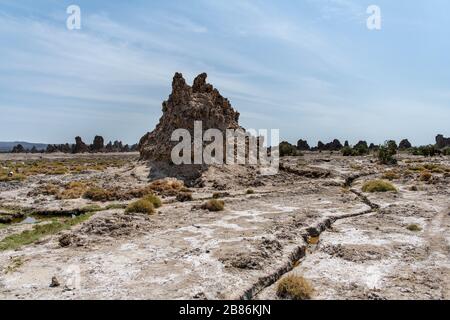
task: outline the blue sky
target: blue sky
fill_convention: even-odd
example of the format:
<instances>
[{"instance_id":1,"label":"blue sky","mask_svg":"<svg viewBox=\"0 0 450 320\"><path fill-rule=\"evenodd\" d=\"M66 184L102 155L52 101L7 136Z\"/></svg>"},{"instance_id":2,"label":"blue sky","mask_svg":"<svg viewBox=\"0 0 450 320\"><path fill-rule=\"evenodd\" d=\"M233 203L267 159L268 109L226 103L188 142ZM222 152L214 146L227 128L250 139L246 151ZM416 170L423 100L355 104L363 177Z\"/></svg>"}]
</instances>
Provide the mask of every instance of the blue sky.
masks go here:
<instances>
[{"instance_id":1,"label":"blue sky","mask_svg":"<svg viewBox=\"0 0 450 320\"><path fill-rule=\"evenodd\" d=\"M77 134L89 143L97 133L107 140L119 139L134 144L145 132L153 130L161 115L161 103L169 95L172 75L181 71L189 83L200 72L207 72L209 81L224 94L241 114L241 124L247 128L279 128L281 138L293 142L305 137L313 146L320 140L326 142L336 138L354 143L361 139L379 143L387 139L401 139L407 136L413 144L431 144L436 134L450 135L450 18L450 2L446 0L415 1L397 0L291 0L287 1L229 0L116 1L0 0L0 141L22 140L51 143L71 142ZM82 30L69 31L66 27L66 9L72 3L81 7ZM372 4L379 5L382 16L382 30L370 32L366 27L367 7Z\"/></svg>"}]
</instances>

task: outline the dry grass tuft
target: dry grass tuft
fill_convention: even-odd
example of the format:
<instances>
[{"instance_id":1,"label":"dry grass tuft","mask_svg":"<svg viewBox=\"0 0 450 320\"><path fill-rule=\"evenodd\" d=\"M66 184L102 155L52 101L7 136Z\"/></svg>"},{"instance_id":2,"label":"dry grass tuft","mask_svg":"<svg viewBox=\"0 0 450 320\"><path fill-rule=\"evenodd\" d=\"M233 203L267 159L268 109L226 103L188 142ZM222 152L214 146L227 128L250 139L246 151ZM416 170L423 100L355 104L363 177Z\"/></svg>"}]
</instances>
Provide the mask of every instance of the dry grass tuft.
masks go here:
<instances>
[{"instance_id":1,"label":"dry grass tuft","mask_svg":"<svg viewBox=\"0 0 450 320\"><path fill-rule=\"evenodd\" d=\"M391 171L387 171L382 175L382 179L391 180L395 180L400 178L400 176L397 171L392 170Z\"/></svg>"},{"instance_id":2,"label":"dry grass tuft","mask_svg":"<svg viewBox=\"0 0 450 320\"><path fill-rule=\"evenodd\" d=\"M397 189L389 182L382 180L373 180L366 182L362 187L362 191L365 192L372 192L370 193L377 192L388 192L392 191L393 192L397 192Z\"/></svg>"},{"instance_id":3,"label":"dry grass tuft","mask_svg":"<svg viewBox=\"0 0 450 320\"><path fill-rule=\"evenodd\" d=\"M185 187L183 182L175 179L160 179L162 180L157 180L152 182L149 186L148 189L149 189L162 195L167 196L175 196L180 192L189 192L189 190Z\"/></svg>"},{"instance_id":4,"label":"dry grass tuft","mask_svg":"<svg viewBox=\"0 0 450 320\"><path fill-rule=\"evenodd\" d=\"M424 181L427 182L431 180L432 178L432 174L428 171L424 171L420 174L419 179L420 181Z\"/></svg>"},{"instance_id":5,"label":"dry grass tuft","mask_svg":"<svg viewBox=\"0 0 450 320\"><path fill-rule=\"evenodd\" d=\"M99 187L91 187L84 193L83 197L94 201L106 202L109 201L120 200L122 199L118 199L117 194L115 190L101 188Z\"/></svg>"},{"instance_id":6,"label":"dry grass tuft","mask_svg":"<svg viewBox=\"0 0 450 320\"><path fill-rule=\"evenodd\" d=\"M311 298L313 291L313 289L309 282L301 276L293 275L289 275L280 280L277 287L277 295L281 298L285 299L300 300L306 300Z\"/></svg>"},{"instance_id":7,"label":"dry grass tuft","mask_svg":"<svg viewBox=\"0 0 450 320\"><path fill-rule=\"evenodd\" d=\"M191 192L181 192L176 196L176 200L180 202L185 202L194 200Z\"/></svg>"},{"instance_id":8,"label":"dry grass tuft","mask_svg":"<svg viewBox=\"0 0 450 320\"><path fill-rule=\"evenodd\" d=\"M223 200L211 199L213 200L209 200L202 205L201 208L204 209L211 211L220 211L224 210L224 206L225 204Z\"/></svg>"},{"instance_id":9,"label":"dry grass tuft","mask_svg":"<svg viewBox=\"0 0 450 320\"><path fill-rule=\"evenodd\" d=\"M422 230L422 228L416 224L411 224L407 226L407 229L410 231L414 232L418 232Z\"/></svg>"},{"instance_id":10,"label":"dry grass tuft","mask_svg":"<svg viewBox=\"0 0 450 320\"><path fill-rule=\"evenodd\" d=\"M153 204L148 200L144 199L140 199L129 204L124 212L129 213L135 213L154 214L155 212L155 208Z\"/></svg>"},{"instance_id":11,"label":"dry grass tuft","mask_svg":"<svg viewBox=\"0 0 450 320\"><path fill-rule=\"evenodd\" d=\"M150 194L145 196L141 199L151 202L153 204L154 208L160 208L162 206L162 202L160 198L157 196L153 194Z\"/></svg>"}]
</instances>

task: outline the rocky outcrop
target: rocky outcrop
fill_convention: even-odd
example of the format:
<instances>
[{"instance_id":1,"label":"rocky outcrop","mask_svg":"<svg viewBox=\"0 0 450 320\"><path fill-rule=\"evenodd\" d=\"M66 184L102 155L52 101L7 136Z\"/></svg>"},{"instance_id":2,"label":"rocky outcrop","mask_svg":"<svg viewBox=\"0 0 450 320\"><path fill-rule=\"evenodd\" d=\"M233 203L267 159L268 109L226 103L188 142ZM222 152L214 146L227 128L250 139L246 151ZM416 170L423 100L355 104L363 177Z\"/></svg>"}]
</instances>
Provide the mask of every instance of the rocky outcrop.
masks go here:
<instances>
[{"instance_id":1,"label":"rocky outcrop","mask_svg":"<svg viewBox=\"0 0 450 320\"><path fill-rule=\"evenodd\" d=\"M134 152L138 151L138 145L134 144L131 146L127 145L123 146L121 141L110 142L104 147L104 139L100 136L96 136L92 145L88 146L84 143L80 137L76 137L76 145L67 144L48 144L45 153L54 153L58 152L65 153L83 153L88 152L92 153L105 152ZM33 150L30 151L33 152Z\"/></svg>"},{"instance_id":2,"label":"rocky outcrop","mask_svg":"<svg viewBox=\"0 0 450 320\"><path fill-rule=\"evenodd\" d=\"M75 139L75 144L73 147L73 153L84 153L89 152L89 147L83 142L81 137L77 136Z\"/></svg>"},{"instance_id":3,"label":"rocky outcrop","mask_svg":"<svg viewBox=\"0 0 450 320\"><path fill-rule=\"evenodd\" d=\"M50 145L52 144L47 145L46 151L44 152L49 153L54 153L58 152L67 153L71 153L73 149L73 145L66 143L67 144L63 144L55 145L57 144Z\"/></svg>"},{"instance_id":4,"label":"rocky outcrop","mask_svg":"<svg viewBox=\"0 0 450 320\"><path fill-rule=\"evenodd\" d=\"M310 150L310 147L307 141L305 140L299 139L297 143L297 149L301 151L305 151Z\"/></svg>"},{"instance_id":5,"label":"rocky outcrop","mask_svg":"<svg viewBox=\"0 0 450 320\"><path fill-rule=\"evenodd\" d=\"M14 146L11 152L14 153L22 153L26 152L25 148L20 144L19 144L15 146Z\"/></svg>"},{"instance_id":6,"label":"rocky outcrop","mask_svg":"<svg viewBox=\"0 0 450 320\"><path fill-rule=\"evenodd\" d=\"M404 140L400 140L402 141L400 142L398 147L403 150L408 149L412 147L411 143L407 140L409 139L402 139Z\"/></svg>"},{"instance_id":7,"label":"rocky outcrop","mask_svg":"<svg viewBox=\"0 0 450 320\"><path fill-rule=\"evenodd\" d=\"M334 139L332 142L325 144L320 141L318 143L317 149L323 151L337 151L343 148L343 146L339 140L338 139Z\"/></svg>"},{"instance_id":8,"label":"rocky outcrop","mask_svg":"<svg viewBox=\"0 0 450 320\"><path fill-rule=\"evenodd\" d=\"M93 143L90 147L90 150L93 152L102 152L104 148L104 140L102 136L95 136L94 141L93 139Z\"/></svg>"},{"instance_id":9,"label":"rocky outcrop","mask_svg":"<svg viewBox=\"0 0 450 320\"><path fill-rule=\"evenodd\" d=\"M239 113L233 109L228 99L224 98L211 84L206 83L207 74L203 73L197 76L194 81L192 87L187 84L181 73L175 73L172 84L172 92L167 101L162 102L162 110L163 114L154 130L144 135L139 142L139 149L142 159L154 161L170 163L171 159L171 150L178 142L171 141L171 136L174 130L179 129L185 129L189 131L192 137L194 137L194 121L202 121L202 130L204 131L211 128L215 128L223 131L227 129L237 129L241 127L238 125Z\"/></svg>"},{"instance_id":10,"label":"rocky outcrop","mask_svg":"<svg viewBox=\"0 0 450 320\"><path fill-rule=\"evenodd\" d=\"M440 134L436 136L436 146L438 149L442 149L448 147L450 147L450 138L446 138L441 134Z\"/></svg>"},{"instance_id":11,"label":"rocky outcrop","mask_svg":"<svg viewBox=\"0 0 450 320\"><path fill-rule=\"evenodd\" d=\"M325 145L322 141L318 141L317 148L317 150L324 150Z\"/></svg>"}]
</instances>

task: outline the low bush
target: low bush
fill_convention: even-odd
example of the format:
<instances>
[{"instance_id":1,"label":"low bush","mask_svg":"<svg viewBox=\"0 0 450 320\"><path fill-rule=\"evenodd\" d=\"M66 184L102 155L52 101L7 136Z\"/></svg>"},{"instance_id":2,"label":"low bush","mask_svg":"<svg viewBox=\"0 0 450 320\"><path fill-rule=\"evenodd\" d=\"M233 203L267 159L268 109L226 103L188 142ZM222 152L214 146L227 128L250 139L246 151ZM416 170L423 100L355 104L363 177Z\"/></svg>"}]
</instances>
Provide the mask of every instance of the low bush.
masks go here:
<instances>
[{"instance_id":1,"label":"low bush","mask_svg":"<svg viewBox=\"0 0 450 320\"><path fill-rule=\"evenodd\" d=\"M104 202L118 200L116 192L113 190L106 189L98 187L91 187L84 193L84 197L91 200L96 201Z\"/></svg>"},{"instance_id":2,"label":"low bush","mask_svg":"<svg viewBox=\"0 0 450 320\"><path fill-rule=\"evenodd\" d=\"M429 146L423 146L412 148L410 149L410 153L414 155L427 157L431 157L441 153L441 151L436 148L436 147L432 145L427 145Z\"/></svg>"},{"instance_id":3,"label":"low bush","mask_svg":"<svg viewBox=\"0 0 450 320\"><path fill-rule=\"evenodd\" d=\"M136 213L151 214L155 213L155 208L153 204L148 200L144 199L140 199L129 204L124 212L129 213Z\"/></svg>"},{"instance_id":4,"label":"low bush","mask_svg":"<svg viewBox=\"0 0 450 320\"><path fill-rule=\"evenodd\" d=\"M396 171L390 170L392 171L387 171L382 175L382 179L391 180L395 180L400 178L400 176Z\"/></svg>"},{"instance_id":5,"label":"low bush","mask_svg":"<svg viewBox=\"0 0 450 320\"><path fill-rule=\"evenodd\" d=\"M345 156L353 156L355 155L352 148L348 146L345 146L345 147L341 149L342 155Z\"/></svg>"},{"instance_id":6,"label":"low bush","mask_svg":"<svg viewBox=\"0 0 450 320\"><path fill-rule=\"evenodd\" d=\"M369 193L378 192L388 192L390 191L397 192L397 189L389 182L382 180L373 180L366 182L362 187L362 191L365 192L371 192Z\"/></svg>"},{"instance_id":7,"label":"low bush","mask_svg":"<svg viewBox=\"0 0 450 320\"><path fill-rule=\"evenodd\" d=\"M377 155L378 159L381 164L390 165L396 164L398 162L397 161L394 157L394 156L397 152L397 150L395 142L391 141L387 141L384 145L379 147Z\"/></svg>"},{"instance_id":8,"label":"low bush","mask_svg":"<svg viewBox=\"0 0 450 320\"><path fill-rule=\"evenodd\" d=\"M428 171L424 171L420 174L419 179L421 181L427 182L430 181L432 178L432 174Z\"/></svg>"},{"instance_id":9,"label":"low bush","mask_svg":"<svg viewBox=\"0 0 450 320\"><path fill-rule=\"evenodd\" d=\"M201 207L203 209L205 209L211 211L220 211L224 210L224 205L225 205L224 201L215 199L213 199L204 203Z\"/></svg>"},{"instance_id":10,"label":"low bush","mask_svg":"<svg viewBox=\"0 0 450 320\"><path fill-rule=\"evenodd\" d=\"M188 192L182 192L178 194L177 193L176 200L180 202L192 201L193 199L192 193Z\"/></svg>"},{"instance_id":11,"label":"low bush","mask_svg":"<svg viewBox=\"0 0 450 320\"><path fill-rule=\"evenodd\" d=\"M153 194L150 194L145 196L141 199L151 202L153 204L154 208L160 208L162 206L162 202L160 198L157 196Z\"/></svg>"},{"instance_id":12,"label":"low bush","mask_svg":"<svg viewBox=\"0 0 450 320\"><path fill-rule=\"evenodd\" d=\"M410 231L414 232L418 232L422 230L422 228L416 224L411 224L407 226L407 229Z\"/></svg>"},{"instance_id":13,"label":"low bush","mask_svg":"<svg viewBox=\"0 0 450 320\"><path fill-rule=\"evenodd\" d=\"M289 143L289 142L284 141L279 144L279 155L280 157L289 156L301 156L303 155L302 152L297 149L297 147Z\"/></svg>"},{"instance_id":14,"label":"low bush","mask_svg":"<svg viewBox=\"0 0 450 320\"><path fill-rule=\"evenodd\" d=\"M281 298L285 299L300 300L306 300L311 298L313 291L313 289L309 282L301 276L293 275L288 275L279 281L277 288L277 295Z\"/></svg>"}]
</instances>

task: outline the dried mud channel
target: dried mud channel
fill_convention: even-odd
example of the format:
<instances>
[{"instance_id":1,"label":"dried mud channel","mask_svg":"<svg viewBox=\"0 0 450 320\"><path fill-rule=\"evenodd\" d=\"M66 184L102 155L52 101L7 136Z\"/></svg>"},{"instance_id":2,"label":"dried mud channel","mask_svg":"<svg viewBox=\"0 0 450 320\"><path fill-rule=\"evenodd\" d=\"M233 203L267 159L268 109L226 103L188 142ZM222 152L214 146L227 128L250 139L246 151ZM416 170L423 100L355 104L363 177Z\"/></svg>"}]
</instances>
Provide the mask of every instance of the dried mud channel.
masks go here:
<instances>
[{"instance_id":1,"label":"dried mud channel","mask_svg":"<svg viewBox=\"0 0 450 320\"><path fill-rule=\"evenodd\" d=\"M302 235L304 242L300 246L296 247L289 257L287 262L272 274L260 279L248 289L245 292L239 299L245 300L258 299L260 293L262 298L275 298L272 291L272 296L268 296L264 297L263 291L267 289L279 280L286 274L295 269L301 269L300 265L307 255L313 255L317 249L318 243L323 232L332 227L332 226L336 221L344 219L352 218L372 213L378 210L379 206L371 201L361 193L351 188L354 181L363 175L353 175L346 178L342 188L350 188L350 192L354 193L362 202L371 208L361 212L348 214L344 214L340 216L332 216L317 224L316 226L308 227ZM368 176L372 174L364 174Z\"/></svg>"},{"instance_id":2,"label":"dried mud channel","mask_svg":"<svg viewBox=\"0 0 450 320\"><path fill-rule=\"evenodd\" d=\"M372 156L351 158L325 153L306 153L304 157L284 158L279 175L267 177L259 176L244 168L212 168L204 174L202 186L193 188L193 201L179 202L172 196L163 196L163 205L155 215L125 214L123 208L130 200L107 202L91 201L82 197L68 200L40 194L34 190L50 181L62 186L73 181L90 181L105 188L118 187L122 190L143 187L149 184L147 165L129 157L116 166L76 174L32 176L25 181L0 184L0 202L2 206L13 204L43 212L69 212L96 205L103 209L91 213L84 221L16 249L0 251L0 298L31 299L277 299L276 288L279 280L290 274L302 274L314 287L312 299L449 299L449 211L450 203L449 178L445 171L435 171L431 181L420 181L420 173L411 168L424 165L424 158L401 155L398 167L378 166ZM391 181L399 192L367 193L360 191L365 181L381 178L388 170L398 170L398 177ZM211 213L198 207L214 193L220 193L226 210ZM33 228L34 224L11 224L0 227L0 239ZM427 163L446 168L450 166L449 158L426 159ZM50 287L53 276L59 280L60 286ZM408 226L415 224L419 231L409 231ZM38 225L50 223L44 219Z\"/></svg>"}]
</instances>

